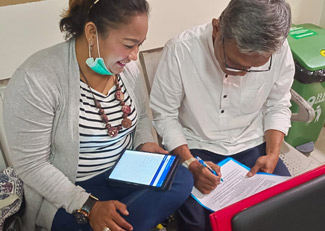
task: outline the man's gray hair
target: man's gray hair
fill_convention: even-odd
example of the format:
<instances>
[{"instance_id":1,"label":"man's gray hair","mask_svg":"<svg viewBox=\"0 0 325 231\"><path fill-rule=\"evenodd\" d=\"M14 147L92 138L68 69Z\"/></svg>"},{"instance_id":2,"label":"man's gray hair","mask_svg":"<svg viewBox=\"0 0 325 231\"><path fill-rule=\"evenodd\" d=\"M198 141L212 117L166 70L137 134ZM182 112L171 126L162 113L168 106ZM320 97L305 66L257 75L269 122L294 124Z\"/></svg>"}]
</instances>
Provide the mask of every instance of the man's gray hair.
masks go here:
<instances>
[{"instance_id":1,"label":"man's gray hair","mask_svg":"<svg viewBox=\"0 0 325 231\"><path fill-rule=\"evenodd\" d=\"M290 29L291 21L291 10L289 4L284 1L286 0L231 0L229 4L219 18L221 34L222 38L227 39L234 39L237 43L239 50L244 53L256 52L262 54L274 53L276 51L280 48L287 37Z\"/></svg>"}]
</instances>

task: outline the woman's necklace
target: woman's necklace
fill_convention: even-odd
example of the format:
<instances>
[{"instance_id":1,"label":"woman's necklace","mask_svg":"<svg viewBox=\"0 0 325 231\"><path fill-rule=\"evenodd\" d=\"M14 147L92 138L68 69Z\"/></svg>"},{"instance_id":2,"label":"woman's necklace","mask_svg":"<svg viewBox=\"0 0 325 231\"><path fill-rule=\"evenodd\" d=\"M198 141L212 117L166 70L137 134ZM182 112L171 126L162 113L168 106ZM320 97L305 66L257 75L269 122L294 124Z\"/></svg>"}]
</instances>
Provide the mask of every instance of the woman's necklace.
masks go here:
<instances>
[{"instance_id":1,"label":"woman's necklace","mask_svg":"<svg viewBox=\"0 0 325 231\"><path fill-rule=\"evenodd\" d=\"M110 137L114 137L118 135L119 131L122 130L122 127L126 128L130 128L132 124L132 122L128 117L128 116L131 111L131 107L130 106L125 104L124 99L124 95L121 90L121 88L119 84L118 78L115 78L115 83L114 83L116 87L115 98L117 100L120 102L122 112L123 112L121 125L116 126L112 126L109 122L109 120L102 107L98 100L96 100L96 99L86 77L80 67L79 68L80 72L86 81L86 83L92 95L94 102L95 106L98 110L98 114L100 115L101 119L105 125L105 127L108 131L107 132ZM116 76L119 77L119 75Z\"/></svg>"}]
</instances>

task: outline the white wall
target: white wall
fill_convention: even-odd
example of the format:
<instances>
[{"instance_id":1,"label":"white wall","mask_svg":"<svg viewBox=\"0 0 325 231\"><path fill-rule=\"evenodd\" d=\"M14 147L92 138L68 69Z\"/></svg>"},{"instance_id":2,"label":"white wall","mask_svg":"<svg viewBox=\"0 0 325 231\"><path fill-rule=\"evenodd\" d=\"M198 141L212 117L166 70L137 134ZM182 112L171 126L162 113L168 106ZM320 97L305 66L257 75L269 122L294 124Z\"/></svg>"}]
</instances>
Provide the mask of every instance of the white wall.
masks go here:
<instances>
[{"instance_id":1,"label":"white wall","mask_svg":"<svg viewBox=\"0 0 325 231\"><path fill-rule=\"evenodd\" d=\"M68 0L45 0L45 1L1 7L0 8L0 58L0 79L9 78L17 67L29 56L36 51L57 43L63 41L63 37L59 30L58 24L62 11L68 4Z\"/></svg>"},{"instance_id":2,"label":"white wall","mask_svg":"<svg viewBox=\"0 0 325 231\"><path fill-rule=\"evenodd\" d=\"M325 2L324 0L287 0L290 4L292 9L293 17L292 19L293 23L297 24L306 23L312 23L318 25L320 25L320 21L323 14L325 14L325 11L323 11L324 2Z\"/></svg>"},{"instance_id":3,"label":"white wall","mask_svg":"<svg viewBox=\"0 0 325 231\"><path fill-rule=\"evenodd\" d=\"M325 28L325 0L323 3L322 14L320 24L321 27Z\"/></svg>"},{"instance_id":4,"label":"white wall","mask_svg":"<svg viewBox=\"0 0 325 231\"><path fill-rule=\"evenodd\" d=\"M229 0L200 0L202 1L194 0L148 0L151 8L149 23L149 29L147 39L143 45L142 49L157 48L155 47L163 46L169 39L185 29L201 24L211 22L213 17L218 17L229 2Z\"/></svg>"},{"instance_id":5,"label":"white wall","mask_svg":"<svg viewBox=\"0 0 325 231\"><path fill-rule=\"evenodd\" d=\"M9 78L17 67L30 55L36 51L62 41L64 36L60 33L58 25L61 12L68 4L68 0L45 0L40 2L0 7L0 56L0 79ZM203 23L210 22L213 17L218 17L230 0L148 0L151 6L151 14L149 24L148 38L141 49L148 49L163 46L168 39L187 28ZM307 22L320 25L321 21L325 28L325 13L324 0L288 0L292 7L293 17L293 22L297 24Z\"/></svg>"}]
</instances>

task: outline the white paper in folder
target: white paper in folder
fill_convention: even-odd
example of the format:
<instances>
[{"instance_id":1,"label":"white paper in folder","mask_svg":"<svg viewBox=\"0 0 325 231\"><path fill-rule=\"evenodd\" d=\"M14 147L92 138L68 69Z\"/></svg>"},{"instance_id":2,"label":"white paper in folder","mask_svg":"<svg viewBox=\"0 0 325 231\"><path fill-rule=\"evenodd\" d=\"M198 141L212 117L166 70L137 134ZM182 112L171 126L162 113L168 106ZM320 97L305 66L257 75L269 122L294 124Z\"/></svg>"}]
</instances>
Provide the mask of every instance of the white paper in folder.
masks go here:
<instances>
[{"instance_id":1,"label":"white paper in folder","mask_svg":"<svg viewBox=\"0 0 325 231\"><path fill-rule=\"evenodd\" d=\"M210 194L203 194L198 190L194 186L192 193L193 198L197 200L202 206L212 211L216 211L221 209L229 205L237 202L241 200L273 186L287 180L292 177L278 176L273 174L269 174L260 172L250 178L245 175L250 171L248 167L240 163L232 158L229 157L217 164L221 167L222 178L225 180L219 184Z\"/></svg>"}]
</instances>

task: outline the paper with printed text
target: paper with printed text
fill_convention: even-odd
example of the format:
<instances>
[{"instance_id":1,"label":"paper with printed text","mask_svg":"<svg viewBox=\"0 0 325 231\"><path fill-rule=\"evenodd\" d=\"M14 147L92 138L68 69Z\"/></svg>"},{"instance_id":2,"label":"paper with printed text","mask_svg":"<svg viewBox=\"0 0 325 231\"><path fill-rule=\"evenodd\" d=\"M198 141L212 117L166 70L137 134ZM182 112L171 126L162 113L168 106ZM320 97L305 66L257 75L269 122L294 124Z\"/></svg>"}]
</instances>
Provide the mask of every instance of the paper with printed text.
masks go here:
<instances>
[{"instance_id":1,"label":"paper with printed text","mask_svg":"<svg viewBox=\"0 0 325 231\"><path fill-rule=\"evenodd\" d=\"M216 211L250 196L275 185L287 180L291 178L286 176L279 176L260 172L250 178L246 177L247 172L248 174L249 168L230 157L223 161L218 164L221 168L222 177L224 181L219 184L210 194L203 194L193 186L192 194L193 198L197 200L201 205L208 209L212 211Z\"/></svg>"}]
</instances>

